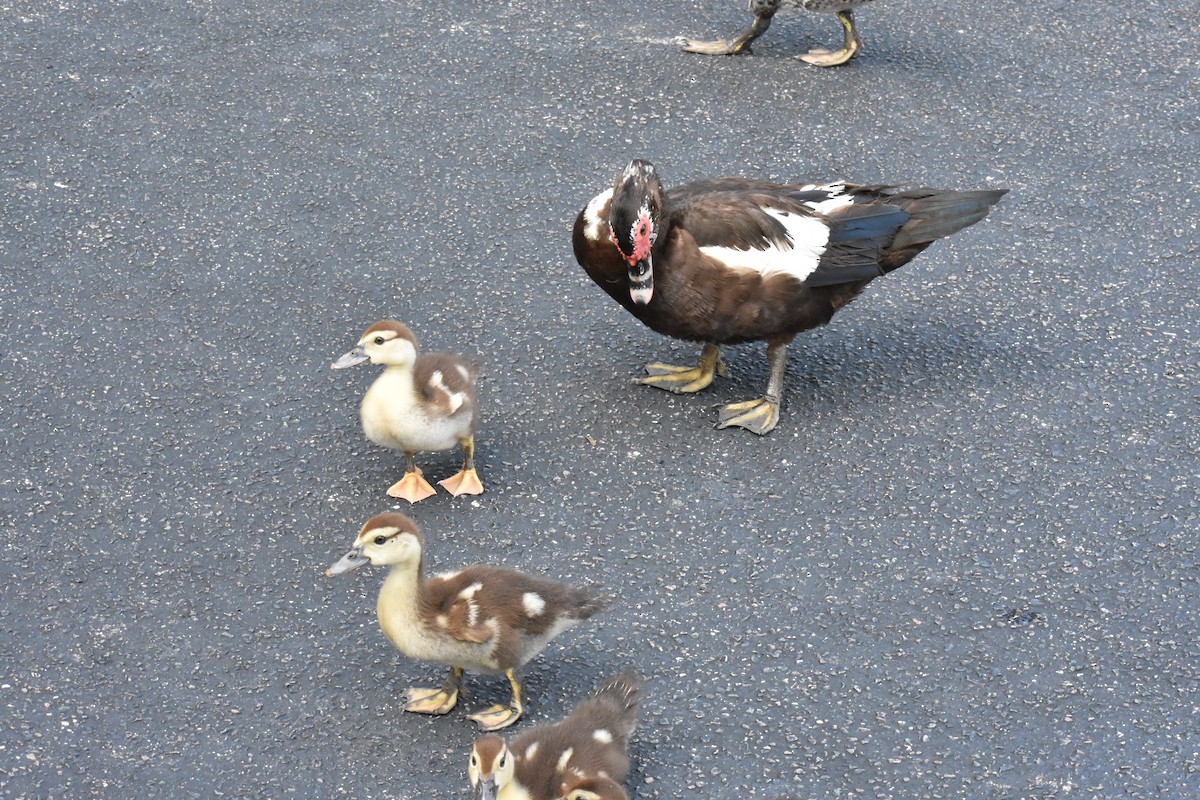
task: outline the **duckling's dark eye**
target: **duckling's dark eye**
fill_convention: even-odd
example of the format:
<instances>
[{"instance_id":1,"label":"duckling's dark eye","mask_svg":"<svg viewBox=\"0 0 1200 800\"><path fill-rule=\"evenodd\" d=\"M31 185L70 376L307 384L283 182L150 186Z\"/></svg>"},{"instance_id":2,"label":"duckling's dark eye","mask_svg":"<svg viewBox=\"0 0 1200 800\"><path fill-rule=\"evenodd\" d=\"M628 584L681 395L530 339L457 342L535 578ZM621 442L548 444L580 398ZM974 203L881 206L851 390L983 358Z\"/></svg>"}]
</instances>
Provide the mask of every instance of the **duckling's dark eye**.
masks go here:
<instances>
[{"instance_id":1,"label":"duckling's dark eye","mask_svg":"<svg viewBox=\"0 0 1200 800\"><path fill-rule=\"evenodd\" d=\"M380 345L384 344L385 340L383 336L379 336L375 337L374 342L376 345Z\"/></svg>"},{"instance_id":2,"label":"duckling's dark eye","mask_svg":"<svg viewBox=\"0 0 1200 800\"><path fill-rule=\"evenodd\" d=\"M473 754L470 759L470 765L473 767L477 766L477 760L475 755Z\"/></svg>"},{"instance_id":3,"label":"duckling's dark eye","mask_svg":"<svg viewBox=\"0 0 1200 800\"><path fill-rule=\"evenodd\" d=\"M506 763L506 755L501 757L498 763L499 768L503 769L505 767Z\"/></svg>"},{"instance_id":4,"label":"duckling's dark eye","mask_svg":"<svg viewBox=\"0 0 1200 800\"><path fill-rule=\"evenodd\" d=\"M374 538L374 544L379 545L383 545L387 540L386 536L379 535Z\"/></svg>"}]
</instances>

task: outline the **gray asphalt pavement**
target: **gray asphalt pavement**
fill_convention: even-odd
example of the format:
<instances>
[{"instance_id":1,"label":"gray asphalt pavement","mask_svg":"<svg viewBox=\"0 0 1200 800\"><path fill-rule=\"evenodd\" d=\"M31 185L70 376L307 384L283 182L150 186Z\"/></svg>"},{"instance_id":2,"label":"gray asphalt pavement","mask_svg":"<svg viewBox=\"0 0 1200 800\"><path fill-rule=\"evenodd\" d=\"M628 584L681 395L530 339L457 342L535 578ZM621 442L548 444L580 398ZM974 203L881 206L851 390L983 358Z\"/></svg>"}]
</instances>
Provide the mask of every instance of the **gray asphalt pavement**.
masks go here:
<instances>
[{"instance_id":1,"label":"gray asphalt pavement","mask_svg":"<svg viewBox=\"0 0 1200 800\"><path fill-rule=\"evenodd\" d=\"M464 798L472 726L463 710L436 720L400 713L403 689L441 679L442 669L396 654L374 623L380 569L331 580L322 574L371 514L408 507L383 495L403 462L362 438L355 408L375 369L335 373L327 368L377 318L406 320L429 347L479 356L484 363L479 499L437 497L413 507L434 570L483 561L615 588L622 603L562 638L526 670L529 725L559 717L602 678L632 664L648 681L629 787L631 798L1200 798L1198 251L1200 12L1191 0L1114 4L882 0L856 15L867 49L851 66L822 72L791 57L839 37L835 20L811 14L781 15L750 56L711 58L679 53L672 37L730 35L749 22L739 0L233 3L218 0L39 3L0 3L0 446L0 798ZM717 405L758 394L767 376L761 344L728 349L731 378L686 398L629 383L647 360L691 360L699 348L653 335L592 286L570 253L575 214L632 156L653 160L668 184L717 174L1012 189L991 216L877 282L829 325L792 345L781 426L768 437L713 429ZM468 709L505 697L503 680L475 677ZM422 457L435 478L455 471L456 452Z\"/></svg>"}]
</instances>

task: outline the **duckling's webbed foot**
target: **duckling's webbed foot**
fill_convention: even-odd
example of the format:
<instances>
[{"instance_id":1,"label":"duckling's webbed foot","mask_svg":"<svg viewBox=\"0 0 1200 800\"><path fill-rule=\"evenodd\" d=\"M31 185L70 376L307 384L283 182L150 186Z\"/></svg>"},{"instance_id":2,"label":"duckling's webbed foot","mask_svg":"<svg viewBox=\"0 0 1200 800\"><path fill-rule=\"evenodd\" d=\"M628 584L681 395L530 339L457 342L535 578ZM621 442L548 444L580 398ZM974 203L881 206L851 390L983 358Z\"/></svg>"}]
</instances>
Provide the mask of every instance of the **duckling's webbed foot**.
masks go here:
<instances>
[{"instance_id":1,"label":"duckling's webbed foot","mask_svg":"<svg viewBox=\"0 0 1200 800\"><path fill-rule=\"evenodd\" d=\"M474 449L473 437L469 437L460 441L460 445L463 451L465 459L460 472L439 482L441 486L454 496L466 495L477 495L483 493L484 489L475 469L473 457Z\"/></svg>"},{"instance_id":2,"label":"duckling's webbed foot","mask_svg":"<svg viewBox=\"0 0 1200 800\"><path fill-rule=\"evenodd\" d=\"M446 489L451 495L458 496L466 494L471 495L477 495L483 493L484 489L475 469L463 469L463 470L456 474L439 482L439 485Z\"/></svg>"},{"instance_id":3,"label":"duckling's webbed foot","mask_svg":"<svg viewBox=\"0 0 1200 800\"><path fill-rule=\"evenodd\" d=\"M467 717L477 723L483 731L490 732L502 729L512 725L518 721L523 713L522 690L512 670L506 670L505 674L509 681L512 693L509 707L497 704Z\"/></svg>"},{"instance_id":4,"label":"duckling's webbed foot","mask_svg":"<svg viewBox=\"0 0 1200 800\"><path fill-rule=\"evenodd\" d=\"M436 490L423 478L421 470L416 469L405 473L402 479L388 489L387 494L391 496L407 500L412 504L436 494Z\"/></svg>"},{"instance_id":5,"label":"duckling's webbed foot","mask_svg":"<svg viewBox=\"0 0 1200 800\"><path fill-rule=\"evenodd\" d=\"M489 732L500 730L516 723L524 713L520 710L496 704L485 710L468 716L468 718L477 723L482 731Z\"/></svg>"},{"instance_id":6,"label":"duckling's webbed foot","mask_svg":"<svg viewBox=\"0 0 1200 800\"><path fill-rule=\"evenodd\" d=\"M391 496L407 500L411 503L415 503L435 494L436 490L422 477L422 472L415 464L415 455L413 451L404 451L406 462L406 471L402 479L388 489L387 494Z\"/></svg>"},{"instance_id":7,"label":"duckling's webbed foot","mask_svg":"<svg viewBox=\"0 0 1200 800\"><path fill-rule=\"evenodd\" d=\"M712 41L692 40L686 40L682 48L685 52L713 55L726 55L737 54L750 51L750 43L769 28L773 16L776 8L769 8L769 14L764 11L756 12L754 20L750 26L731 41L720 39ZM779 3L775 2L767 5L773 5L777 7Z\"/></svg>"},{"instance_id":8,"label":"duckling's webbed foot","mask_svg":"<svg viewBox=\"0 0 1200 800\"><path fill-rule=\"evenodd\" d=\"M407 690L408 702L403 710L410 712L432 715L442 715L448 713L456 706L463 673L461 669L454 668L441 689L421 688L414 687Z\"/></svg>"},{"instance_id":9,"label":"duckling's webbed foot","mask_svg":"<svg viewBox=\"0 0 1200 800\"><path fill-rule=\"evenodd\" d=\"M635 379L635 383L651 386L676 393L690 393L700 391L711 384L716 373L726 378L727 372L716 345L705 345L698 363L695 367L685 367L656 362L645 365L647 377Z\"/></svg>"},{"instance_id":10,"label":"duckling's webbed foot","mask_svg":"<svg viewBox=\"0 0 1200 800\"><path fill-rule=\"evenodd\" d=\"M758 399L734 403L725 406L720 410L718 428L725 428L735 426L742 427L760 435L768 434L777 424L779 417L779 401L765 396Z\"/></svg>"},{"instance_id":11,"label":"duckling's webbed foot","mask_svg":"<svg viewBox=\"0 0 1200 800\"><path fill-rule=\"evenodd\" d=\"M862 42L855 30L851 11L842 11L837 15L843 27L844 39L843 47L835 52L820 48L811 49L808 53L797 56L798 59L815 66L828 67L843 65L858 54L862 48Z\"/></svg>"}]
</instances>

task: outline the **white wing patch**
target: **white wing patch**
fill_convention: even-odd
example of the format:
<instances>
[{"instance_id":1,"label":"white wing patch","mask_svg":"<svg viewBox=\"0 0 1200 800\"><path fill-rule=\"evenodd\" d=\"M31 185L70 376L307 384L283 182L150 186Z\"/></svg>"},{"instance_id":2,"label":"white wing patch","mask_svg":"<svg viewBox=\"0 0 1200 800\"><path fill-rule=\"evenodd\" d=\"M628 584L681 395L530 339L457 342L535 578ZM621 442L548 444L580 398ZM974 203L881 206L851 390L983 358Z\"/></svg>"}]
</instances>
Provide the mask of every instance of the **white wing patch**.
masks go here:
<instances>
[{"instance_id":1,"label":"white wing patch","mask_svg":"<svg viewBox=\"0 0 1200 800\"><path fill-rule=\"evenodd\" d=\"M565 771L568 763L573 755L573 747L568 747L562 754L559 759L556 766L557 771L561 773Z\"/></svg>"},{"instance_id":2,"label":"white wing patch","mask_svg":"<svg viewBox=\"0 0 1200 800\"><path fill-rule=\"evenodd\" d=\"M613 742L613 736L607 729L596 729L591 737L597 742L603 744L607 744Z\"/></svg>"},{"instance_id":3,"label":"white wing patch","mask_svg":"<svg viewBox=\"0 0 1200 800\"><path fill-rule=\"evenodd\" d=\"M816 212L824 215L828 215L840 208L853 204L853 200L852 196L844 194L836 194L820 202L807 202L804 204Z\"/></svg>"},{"instance_id":4,"label":"white wing patch","mask_svg":"<svg viewBox=\"0 0 1200 800\"><path fill-rule=\"evenodd\" d=\"M825 184L807 184L800 187L801 191L811 191L816 190L825 191L831 194L839 194L844 192L846 188L846 184L843 180Z\"/></svg>"},{"instance_id":5,"label":"white wing patch","mask_svg":"<svg viewBox=\"0 0 1200 800\"><path fill-rule=\"evenodd\" d=\"M527 592L522 597L522 601L523 607L527 615L532 618L541 615L545 609L546 604L544 599L535 592Z\"/></svg>"},{"instance_id":6,"label":"white wing patch","mask_svg":"<svg viewBox=\"0 0 1200 800\"><path fill-rule=\"evenodd\" d=\"M535 741L531 743L525 752L524 757L527 760L532 760L538 751L539 747L539 741Z\"/></svg>"},{"instance_id":7,"label":"white wing patch","mask_svg":"<svg viewBox=\"0 0 1200 800\"><path fill-rule=\"evenodd\" d=\"M614 189L610 188L590 200L584 211L585 235L588 239L597 242L604 242L608 240L606 234L607 221L600 217L600 210L612 199Z\"/></svg>"},{"instance_id":8,"label":"white wing patch","mask_svg":"<svg viewBox=\"0 0 1200 800\"><path fill-rule=\"evenodd\" d=\"M816 270L829 240L829 227L822 220L766 207L762 210L784 225L791 247L781 247L771 244L762 250L753 248L746 250L721 246L707 246L699 248L703 253L729 268L754 270L766 276L778 273L787 274L802 282Z\"/></svg>"},{"instance_id":9,"label":"white wing patch","mask_svg":"<svg viewBox=\"0 0 1200 800\"><path fill-rule=\"evenodd\" d=\"M477 621L479 608L477 603L473 600L474 596L482 587L482 583L477 581L460 591L458 595L458 599L466 601L467 605L467 625L474 627Z\"/></svg>"},{"instance_id":10,"label":"white wing patch","mask_svg":"<svg viewBox=\"0 0 1200 800\"><path fill-rule=\"evenodd\" d=\"M465 395L460 392L452 392L445 383L443 374L440 370L436 370L430 375L429 384L443 393L447 396L451 413L456 412L462 405L465 399Z\"/></svg>"}]
</instances>

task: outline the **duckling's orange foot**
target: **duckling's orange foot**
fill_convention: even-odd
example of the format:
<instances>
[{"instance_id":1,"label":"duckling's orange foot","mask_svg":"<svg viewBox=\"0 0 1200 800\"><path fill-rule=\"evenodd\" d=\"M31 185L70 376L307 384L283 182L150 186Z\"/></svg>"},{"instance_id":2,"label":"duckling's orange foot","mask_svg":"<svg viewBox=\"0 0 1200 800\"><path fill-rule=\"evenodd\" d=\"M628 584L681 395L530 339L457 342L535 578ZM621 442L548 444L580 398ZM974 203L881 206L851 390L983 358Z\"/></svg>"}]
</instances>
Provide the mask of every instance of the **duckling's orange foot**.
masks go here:
<instances>
[{"instance_id":1,"label":"duckling's orange foot","mask_svg":"<svg viewBox=\"0 0 1200 800\"><path fill-rule=\"evenodd\" d=\"M483 494L484 489L475 469L465 469L454 475L439 482L441 486L454 496Z\"/></svg>"},{"instance_id":2,"label":"duckling's orange foot","mask_svg":"<svg viewBox=\"0 0 1200 800\"><path fill-rule=\"evenodd\" d=\"M411 503L415 503L434 495L437 491L423 478L420 470L406 472L402 479L388 489L387 495L407 500Z\"/></svg>"},{"instance_id":3,"label":"duckling's orange foot","mask_svg":"<svg viewBox=\"0 0 1200 800\"><path fill-rule=\"evenodd\" d=\"M859 53L859 45L832 51L821 48L815 48L804 54L800 54L797 58L809 64L820 67L833 67L845 64Z\"/></svg>"},{"instance_id":4,"label":"duckling's orange foot","mask_svg":"<svg viewBox=\"0 0 1200 800\"><path fill-rule=\"evenodd\" d=\"M740 44L722 39L712 41L692 40L683 40L682 50L686 52L711 55L725 55L736 54L749 49L745 44Z\"/></svg>"},{"instance_id":5,"label":"duckling's orange foot","mask_svg":"<svg viewBox=\"0 0 1200 800\"><path fill-rule=\"evenodd\" d=\"M444 689L418 688L413 687L407 690L408 703L404 707L405 711L416 713L432 715L442 715L447 713L455 707L458 697L458 690L448 691Z\"/></svg>"},{"instance_id":6,"label":"duckling's orange foot","mask_svg":"<svg viewBox=\"0 0 1200 800\"><path fill-rule=\"evenodd\" d=\"M490 732L502 729L512 725L518 721L522 715L522 710L515 708L498 705L494 705L485 710L469 716L469 718L477 723L483 731Z\"/></svg>"},{"instance_id":7,"label":"duckling's orange foot","mask_svg":"<svg viewBox=\"0 0 1200 800\"><path fill-rule=\"evenodd\" d=\"M717 427L721 429L734 426L742 427L760 435L765 435L777 426L779 415L779 402L766 397L730 404L723 407L720 412Z\"/></svg>"}]
</instances>

